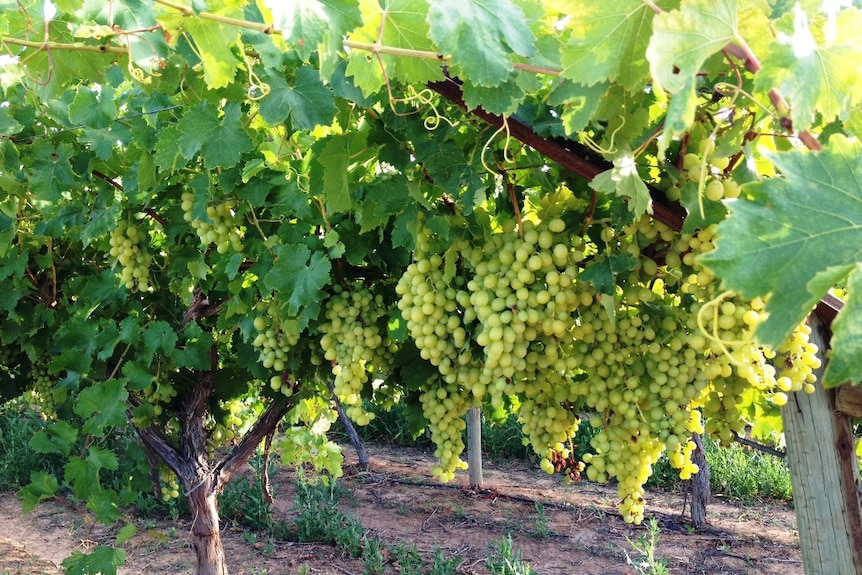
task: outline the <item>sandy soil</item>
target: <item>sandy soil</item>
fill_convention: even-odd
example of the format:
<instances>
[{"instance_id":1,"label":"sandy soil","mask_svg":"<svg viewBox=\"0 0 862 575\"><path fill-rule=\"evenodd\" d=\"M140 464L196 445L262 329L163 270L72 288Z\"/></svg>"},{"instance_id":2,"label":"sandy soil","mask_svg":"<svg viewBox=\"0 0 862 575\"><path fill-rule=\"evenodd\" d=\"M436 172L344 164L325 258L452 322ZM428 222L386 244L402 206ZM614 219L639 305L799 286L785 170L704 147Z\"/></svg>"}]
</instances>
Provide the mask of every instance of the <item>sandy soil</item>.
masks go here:
<instances>
[{"instance_id":1,"label":"sandy soil","mask_svg":"<svg viewBox=\"0 0 862 575\"><path fill-rule=\"evenodd\" d=\"M637 575L626 556L636 557L629 542L644 534L646 529L625 524L615 511L615 489L587 482L564 485L560 479L523 466L486 464L484 490L467 490L465 474L446 486L438 484L428 473L432 459L422 451L371 445L371 470L360 472L350 449L345 449L345 483L351 494L342 500L344 511L358 516L366 530L389 544L415 545L428 558L440 547L449 556L462 556L459 573L466 575L487 575L486 559L489 548L510 533L515 547L537 575ZM665 560L671 574L758 574L803 575L793 509L781 502L744 506L715 499L708 508L709 527L694 532L681 516L683 494L650 493L646 516L656 518L661 528L656 556ZM61 573L58 565L75 549L85 550L96 542L110 542L116 532L93 524L85 512L62 500L45 502L25 516L14 493L0 494L0 575L36 575ZM360 575L363 571L362 563L327 545L272 541L228 526L222 531L231 574L283 574ZM120 574L194 574L195 558L188 535L190 521L182 518L177 521L137 520L138 534L123 546L129 556ZM290 519L293 503L291 472L284 470L276 474L276 516ZM388 573L398 574L397 557L388 556Z\"/></svg>"}]
</instances>

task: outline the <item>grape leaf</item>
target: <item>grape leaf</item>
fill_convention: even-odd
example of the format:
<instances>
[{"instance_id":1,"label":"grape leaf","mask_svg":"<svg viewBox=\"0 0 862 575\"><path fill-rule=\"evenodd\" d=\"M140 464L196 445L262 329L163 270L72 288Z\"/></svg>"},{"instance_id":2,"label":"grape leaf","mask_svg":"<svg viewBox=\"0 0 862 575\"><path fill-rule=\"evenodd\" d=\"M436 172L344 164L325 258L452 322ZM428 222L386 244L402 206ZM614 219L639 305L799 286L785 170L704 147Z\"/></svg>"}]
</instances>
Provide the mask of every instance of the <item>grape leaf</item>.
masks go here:
<instances>
[{"instance_id":1,"label":"grape leaf","mask_svg":"<svg viewBox=\"0 0 862 575\"><path fill-rule=\"evenodd\" d=\"M99 90L93 90L83 85L78 90L69 108L69 117L72 122L90 128L107 128L113 123L117 116L117 111L111 91L107 89Z\"/></svg>"},{"instance_id":2,"label":"grape leaf","mask_svg":"<svg viewBox=\"0 0 862 575\"><path fill-rule=\"evenodd\" d=\"M285 40L297 53L304 62L308 62L311 55L316 49L320 50L322 60L326 58L328 52L333 54L340 49L343 36L362 23L357 0L264 0L264 5L271 11L274 27L280 31Z\"/></svg>"},{"instance_id":3,"label":"grape leaf","mask_svg":"<svg viewBox=\"0 0 862 575\"><path fill-rule=\"evenodd\" d=\"M34 434L29 443L30 447L37 453L44 454L57 453L62 454L65 458L69 456L70 450L77 438L77 429L73 428L70 424L64 421L54 421L43 429Z\"/></svg>"},{"instance_id":4,"label":"grape leaf","mask_svg":"<svg viewBox=\"0 0 862 575\"><path fill-rule=\"evenodd\" d=\"M351 155L365 147L365 134L357 132L347 134L340 134L332 137L327 141L317 159L323 169L323 193L328 211L335 213L347 211L352 208L352 201L350 193L348 168L350 164Z\"/></svg>"},{"instance_id":5,"label":"grape leaf","mask_svg":"<svg viewBox=\"0 0 862 575\"><path fill-rule=\"evenodd\" d=\"M312 253L305 244L289 244L279 247L275 263L264 279L264 284L268 289L279 292L287 298L287 307L290 314L300 315L300 327L304 328L310 319L316 316L323 298L321 290L331 282L330 274L331 264L324 254L318 251Z\"/></svg>"},{"instance_id":6,"label":"grape leaf","mask_svg":"<svg viewBox=\"0 0 862 575\"><path fill-rule=\"evenodd\" d=\"M116 492L112 490L100 490L90 495L87 501L87 508L94 513L98 522L105 524L112 524L120 518L119 499Z\"/></svg>"},{"instance_id":7,"label":"grape leaf","mask_svg":"<svg viewBox=\"0 0 862 575\"><path fill-rule=\"evenodd\" d=\"M59 482L53 475L43 472L32 471L30 474L30 483L24 487L18 492L23 502L23 511L28 512L33 510L39 502L54 496L59 486Z\"/></svg>"},{"instance_id":8,"label":"grape leaf","mask_svg":"<svg viewBox=\"0 0 862 575\"><path fill-rule=\"evenodd\" d=\"M349 39L356 42L379 43L388 47L436 53L437 49L429 38L429 27L426 19L429 4L424 0L386 0L379 2L372 0L360 0L363 25L352 32ZM347 72L366 96L375 93L386 83L387 79L400 81L406 84L420 84L444 78L440 63L419 58L396 57L385 54L379 54L379 60L366 53L352 51L348 63Z\"/></svg>"},{"instance_id":9,"label":"grape leaf","mask_svg":"<svg viewBox=\"0 0 862 575\"><path fill-rule=\"evenodd\" d=\"M599 174L588 184L591 188L609 195L617 195L629 198L628 207L636 219L650 210L651 197L648 189L638 173L634 158L630 153L621 155L613 160L614 167Z\"/></svg>"},{"instance_id":10,"label":"grape leaf","mask_svg":"<svg viewBox=\"0 0 862 575\"><path fill-rule=\"evenodd\" d=\"M373 229L385 226L391 217L400 213L412 202L407 193L407 182L405 176L397 176L379 181L366 188L365 195L361 204L357 206L357 220L361 227L360 233L365 233Z\"/></svg>"},{"instance_id":11,"label":"grape leaf","mask_svg":"<svg viewBox=\"0 0 862 575\"><path fill-rule=\"evenodd\" d=\"M694 0L684 3L681 9L663 12L653 19L653 33L650 39L646 54L655 83L664 90L674 93L683 88L688 81L700 72L706 59L723 49L729 42L739 39L737 16L737 0Z\"/></svg>"},{"instance_id":12,"label":"grape leaf","mask_svg":"<svg viewBox=\"0 0 862 575\"><path fill-rule=\"evenodd\" d=\"M79 392L74 408L76 414L87 419L83 427L84 432L100 437L104 437L107 427L123 425L126 420L125 415L126 401L128 397L123 381L115 379L110 379L93 385Z\"/></svg>"},{"instance_id":13,"label":"grape leaf","mask_svg":"<svg viewBox=\"0 0 862 575\"><path fill-rule=\"evenodd\" d=\"M609 254L603 257L598 258L593 264L585 268L578 278L593 285L597 293L611 295L611 300L616 288L615 275L633 270L637 264L637 260L631 254L625 253L623 254Z\"/></svg>"},{"instance_id":14,"label":"grape leaf","mask_svg":"<svg viewBox=\"0 0 862 575\"><path fill-rule=\"evenodd\" d=\"M0 108L0 136L11 136L17 134L25 127L12 116L11 111L8 107Z\"/></svg>"},{"instance_id":15,"label":"grape leaf","mask_svg":"<svg viewBox=\"0 0 862 575\"><path fill-rule=\"evenodd\" d=\"M265 77L270 87L270 92L260 102L260 115L270 125L282 124L289 116L295 129L312 129L318 125L330 125L336 112L332 91L322 83L318 72L310 66L302 66L296 70L294 83L291 87L279 72L268 70Z\"/></svg>"},{"instance_id":16,"label":"grape leaf","mask_svg":"<svg viewBox=\"0 0 862 575\"><path fill-rule=\"evenodd\" d=\"M238 28L217 22L196 17L191 17L182 19L182 24L186 37L191 36L196 48L195 53L200 58L203 65L205 83L211 89L216 89L228 86L233 80L242 63L232 49L236 43L239 36Z\"/></svg>"},{"instance_id":17,"label":"grape leaf","mask_svg":"<svg viewBox=\"0 0 862 575\"><path fill-rule=\"evenodd\" d=\"M694 121L698 103L696 88L696 77L690 77L679 90L672 95L667 107L663 130L659 138L658 149L659 158L664 158L668 145L677 138L685 134Z\"/></svg>"},{"instance_id":18,"label":"grape leaf","mask_svg":"<svg viewBox=\"0 0 862 575\"><path fill-rule=\"evenodd\" d=\"M845 305L832 323L831 354L824 374L823 385L829 387L851 381L857 384L862 380L862 323L858 319L862 313L862 264L856 262L846 279L847 294L845 300Z\"/></svg>"},{"instance_id":19,"label":"grape leaf","mask_svg":"<svg viewBox=\"0 0 862 575\"><path fill-rule=\"evenodd\" d=\"M521 89L514 76L511 76L494 87L478 86L468 80L462 84L463 99L468 109L482 108L489 113L504 116L509 116L515 113L526 96L525 92Z\"/></svg>"},{"instance_id":20,"label":"grape leaf","mask_svg":"<svg viewBox=\"0 0 862 575\"><path fill-rule=\"evenodd\" d=\"M176 125L178 149L186 159L191 159L199 152L203 155L205 166L209 169L231 167L238 163L241 155L253 149L253 142L243 128L241 120L241 109L239 103L233 102L224 106L223 114L220 118L218 111L204 101L180 118Z\"/></svg>"},{"instance_id":21,"label":"grape leaf","mask_svg":"<svg viewBox=\"0 0 862 575\"><path fill-rule=\"evenodd\" d=\"M747 299L769 296L767 304L768 319L757 328L756 335L762 343L775 347L784 339L794 326L801 322L830 287L823 282L811 282L817 275L834 266L845 266L862 261L862 166L862 143L834 135L821 153L811 153L795 150L782 153L772 152L765 155L784 176L743 185L745 199L727 203L731 215L718 226L716 249L700 257L700 261L722 279L722 286L738 292ZM835 324L834 335L840 338L843 330L847 330L849 320ZM823 384L837 385L843 382L828 378ZM862 368L855 375L856 380L862 379Z\"/></svg>"},{"instance_id":22,"label":"grape leaf","mask_svg":"<svg viewBox=\"0 0 862 575\"><path fill-rule=\"evenodd\" d=\"M124 550L102 545L98 545L89 554L85 554L77 550L73 551L71 556L63 560L62 565L64 572L68 575L90 575L96 573L103 575L117 575L117 567L125 564L126 554Z\"/></svg>"},{"instance_id":23,"label":"grape leaf","mask_svg":"<svg viewBox=\"0 0 862 575\"><path fill-rule=\"evenodd\" d=\"M590 0L582 0L566 8L568 14L578 15L569 19L568 27L573 31L568 41L561 49L562 75L586 86L608 81L616 81L630 91L643 83L649 72L649 67L645 53L652 32L651 23L654 13L643 0L617 0L613 2L597 2Z\"/></svg>"},{"instance_id":24,"label":"grape leaf","mask_svg":"<svg viewBox=\"0 0 862 575\"><path fill-rule=\"evenodd\" d=\"M455 74L463 76L476 86L496 86L505 81L514 68L512 58L513 54L528 57L533 56L536 51L532 32L526 24L524 14L520 8L507 0L430 0L428 12L429 32L439 51L451 56L451 66Z\"/></svg>"},{"instance_id":25,"label":"grape leaf","mask_svg":"<svg viewBox=\"0 0 862 575\"><path fill-rule=\"evenodd\" d=\"M145 349L150 354L155 354L159 352L170 354L174 351L178 338L176 333L170 324L162 320L157 320L149 323L143 333L142 337Z\"/></svg>"},{"instance_id":26,"label":"grape leaf","mask_svg":"<svg viewBox=\"0 0 862 575\"><path fill-rule=\"evenodd\" d=\"M793 125L795 130L806 130L811 127L817 112L822 114L826 122L847 119L853 106L858 105L861 90L859 60L862 49L862 11L851 9L840 13L834 23L834 33L821 46L816 43L804 18L796 18L797 29L792 37L779 36L779 41L771 44L772 51L761 60L763 68L755 78L755 86L763 93L777 87L790 106Z\"/></svg>"}]
</instances>

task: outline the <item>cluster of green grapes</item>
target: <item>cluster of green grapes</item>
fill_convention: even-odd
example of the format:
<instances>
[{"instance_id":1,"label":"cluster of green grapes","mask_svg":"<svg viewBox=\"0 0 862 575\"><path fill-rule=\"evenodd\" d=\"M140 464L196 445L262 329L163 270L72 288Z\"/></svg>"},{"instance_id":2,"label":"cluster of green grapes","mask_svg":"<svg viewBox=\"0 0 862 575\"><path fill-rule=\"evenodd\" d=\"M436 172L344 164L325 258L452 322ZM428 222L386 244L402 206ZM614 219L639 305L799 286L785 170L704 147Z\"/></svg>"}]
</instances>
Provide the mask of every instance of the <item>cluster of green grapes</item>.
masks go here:
<instances>
[{"instance_id":1,"label":"cluster of green grapes","mask_svg":"<svg viewBox=\"0 0 862 575\"><path fill-rule=\"evenodd\" d=\"M577 430L578 418L566 405L572 400L563 384L566 372L577 368L565 348L572 343L568 335L574 323L572 312L593 297L577 283L578 264L585 256L561 219L552 217L545 222L534 213L518 229L509 221L482 244L472 246L462 240L454 243L445 256L430 254L431 234L426 229L418 234L414 259L395 288L400 297L398 305L421 355L437 367L446 385L446 396L471 397L463 409L483 401L501 409L509 395L522 395L524 400L519 413L534 450L550 464L556 446L569 440ZM450 477L461 461L455 457L441 463L442 477ZM442 452L460 455L462 447L440 438ZM447 277L444 258L458 257L452 277ZM424 401L433 401L434 394L428 394Z\"/></svg>"},{"instance_id":2,"label":"cluster of green grapes","mask_svg":"<svg viewBox=\"0 0 862 575\"><path fill-rule=\"evenodd\" d=\"M34 363L29 375L32 382L32 386L28 392L28 399L46 419L53 419L56 415L56 407L54 386L56 382L56 378L52 376L45 362L40 361Z\"/></svg>"},{"instance_id":3,"label":"cluster of green grapes","mask_svg":"<svg viewBox=\"0 0 862 575\"><path fill-rule=\"evenodd\" d=\"M209 222L203 221L195 218L192 212L194 203L194 194L190 192L184 192L181 197L181 206L184 213L184 220L190 223L199 237L204 248L215 245L218 253L225 254L231 249L236 252L241 252L243 248L243 229L238 225L235 212L236 206L235 200L227 200L221 203L207 206L206 210Z\"/></svg>"},{"instance_id":4,"label":"cluster of green grapes","mask_svg":"<svg viewBox=\"0 0 862 575\"><path fill-rule=\"evenodd\" d=\"M787 339L775 350L760 345L754 338L755 329L767 317L764 303L759 297L749 302L730 292L718 293L718 285L710 271L697 263L696 255L712 251L715 226L702 229L693 235L682 234L674 248L682 259L680 292L695 299L690 307L687 327L692 334L690 341L704 358L704 370L711 384L699 400L706 417L706 430L726 445L748 425L741 411L752 402L748 389L753 389L778 406L786 404L788 392L797 391L814 392L814 371L820 364L816 346L808 341L810 330L806 324L798 325Z\"/></svg>"},{"instance_id":5,"label":"cluster of green grapes","mask_svg":"<svg viewBox=\"0 0 862 575\"><path fill-rule=\"evenodd\" d=\"M147 249L148 239L147 232L142 228L121 220L110 236L110 256L121 265L120 277L127 289L132 290L137 289L143 292L150 291L149 276L149 268L153 258Z\"/></svg>"},{"instance_id":6,"label":"cluster of green grapes","mask_svg":"<svg viewBox=\"0 0 862 575\"><path fill-rule=\"evenodd\" d=\"M697 256L712 249L714 227L683 235L647 216L616 233L612 228L602 227L595 239L568 232L564 220L541 207L526 211L521 230L505 224L478 243L457 240L441 255L432 252L433 235L420 224L413 261L397 284L398 305L421 355L437 368L443 381L430 382L420 398L441 461L434 473L447 480L461 467L460 417L472 405L514 406L525 433L548 473L563 470L564 447L578 429L580 411L592 412L591 424L601 429L591 441L591 453L584 458L588 478L598 481L618 480L621 512L627 521L641 522L644 508L643 486L659 456L665 451L684 480L699 470L690 458L695 447L690 434L708 432L727 442L747 424L743 415L753 401L751 389L778 406L786 401L788 391L811 390L818 361L803 324L776 351L765 348L754 341L754 328L766 318L763 300L745 301L731 293L720 293L711 272L698 264ZM637 260L634 269L617 273L612 293L599 293L581 278L597 276L591 266L604 265L609 254L629 254ZM724 162L711 158L715 178Z\"/></svg>"},{"instance_id":7,"label":"cluster of green grapes","mask_svg":"<svg viewBox=\"0 0 862 575\"><path fill-rule=\"evenodd\" d=\"M347 290L336 284L331 297L325 303L325 321L320 327L321 336L320 344L325 360L331 362L334 392L345 407L346 415L359 425L367 425L375 415L363 409L361 393L368 382L372 371L379 373L388 373L393 360L395 347L389 338L387 325L388 311L381 295L372 293L362 281L356 281Z\"/></svg>"},{"instance_id":8,"label":"cluster of green grapes","mask_svg":"<svg viewBox=\"0 0 862 575\"><path fill-rule=\"evenodd\" d=\"M224 417L219 421L213 420L208 427L211 443L209 447L213 450L231 443L246 431L245 427L257 419L259 413L255 413L254 405L256 402L252 399L244 401L238 399L220 400L220 406L224 413Z\"/></svg>"},{"instance_id":9,"label":"cluster of green grapes","mask_svg":"<svg viewBox=\"0 0 862 575\"><path fill-rule=\"evenodd\" d=\"M456 469L467 469L467 463L460 459L464 449L463 432L466 426L464 416L473 403L470 397L470 392L455 384L441 384L439 376L432 376L428 388L421 394L420 400L425 418L429 421L429 427L435 448L434 454L438 461L438 465L432 466L431 473L443 483L453 480Z\"/></svg>"},{"instance_id":10,"label":"cluster of green grapes","mask_svg":"<svg viewBox=\"0 0 862 575\"><path fill-rule=\"evenodd\" d=\"M714 155L716 144L714 138L704 138L698 144L698 154L690 152L683 155L682 164L681 181L689 180L702 186L703 193L710 201L717 201L740 197L740 187L738 183L723 174L728 167L731 160L727 157Z\"/></svg>"},{"instance_id":11,"label":"cluster of green grapes","mask_svg":"<svg viewBox=\"0 0 862 575\"><path fill-rule=\"evenodd\" d=\"M153 415L157 417L163 413L164 406L170 403L177 395L177 391L170 379L169 374L165 371L160 371L152 380L141 392L146 402L152 406Z\"/></svg>"},{"instance_id":12,"label":"cluster of green grapes","mask_svg":"<svg viewBox=\"0 0 862 575\"><path fill-rule=\"evenodd\" d=\"M162 466L159 470L159 475L161 483L161 488L162 500L166 503L178 498L180 494L178 481L176 475L166 467Z\"/></svg>"},{"instance_id":13,"label":"cluster of green grapes","mask_svg":"<svg viewBox=\"0 0 862 575\"><path fill-rule=\"evenodd\" d=\"M253 321L256 334L252 342L253 346L259 350L259 360L264 368L275 370L275 374L271 376L270 385L274 391L280 391L288 396L292 395L293 390L291 386L283 384L283 375L290 351L298 343L300 333L299 324L295 318L282 318L280 303L275 298L267 297L257 303L255 309L258 314Z\"/></svg>"}]
</instances>

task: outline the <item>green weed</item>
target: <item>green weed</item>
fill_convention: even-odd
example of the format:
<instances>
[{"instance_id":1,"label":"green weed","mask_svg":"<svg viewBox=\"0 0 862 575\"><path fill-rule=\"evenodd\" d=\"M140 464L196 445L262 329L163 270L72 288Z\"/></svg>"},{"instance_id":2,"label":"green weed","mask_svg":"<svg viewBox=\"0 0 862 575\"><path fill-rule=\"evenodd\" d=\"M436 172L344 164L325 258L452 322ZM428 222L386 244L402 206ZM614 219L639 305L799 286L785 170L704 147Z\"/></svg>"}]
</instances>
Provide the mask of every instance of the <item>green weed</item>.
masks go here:
<instances>
[{"instance_id":1,"label":"green weed","mask_svg":"<svg viewBox=\"0 0 862 575\"><path fill-rule=\"evenodd\" d=\"M628 552L624 550L626 558L627 564L632 565L638 575L668 575L669 572L663 559L658 559L655 554L659 539L659 527L655 518L651 518L646 524L647 532L639 535L636 541L626 538L635 553L634 557L630 556Z\"/></svg>"},{"instance_id":2,"label":"green weed","mask_svg":"<svg viewBox=\"0 0 862 575\"><path fill-rule=\"evenodd\" d=\"M487 566L491 575L530 575L532 572L529 564L523 561L520 550L515 551L511 537L511 534L507 534L501 541L492 545L487 557Z\"/></svg>"}]
</instances>

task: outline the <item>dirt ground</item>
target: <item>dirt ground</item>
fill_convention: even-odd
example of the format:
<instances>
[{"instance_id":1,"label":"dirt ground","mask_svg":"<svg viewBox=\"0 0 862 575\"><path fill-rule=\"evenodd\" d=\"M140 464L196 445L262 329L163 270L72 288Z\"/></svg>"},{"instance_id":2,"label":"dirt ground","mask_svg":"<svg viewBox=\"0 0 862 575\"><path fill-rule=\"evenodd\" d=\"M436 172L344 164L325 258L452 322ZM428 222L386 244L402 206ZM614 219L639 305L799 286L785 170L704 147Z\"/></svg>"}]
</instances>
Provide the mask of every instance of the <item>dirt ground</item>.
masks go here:
<instances>
[{"instance_id":1,"label":"dirt ground","mask_svg":"<svg viewBox=\"0 0 862 575\"><path fill-rule=\"evenodd\" d=\"M510 533L515 547L537 575L634 575L638 573L626 560L637 557L630 543L647 531L624 523L615 511L615 489L585 481L570 485L524 465L485 463L485 489L475 493L466 488L466 473L444 487L430 476L431 457L422 451L370 445L371 470L359 472L352 450L345 448L345 484L351 494L342 499L343 510L359 518L366 530L389 544L415 545L428 558L440 547L446 555L463 557L458 572L465 575L487 575L486 559L489 548ZM708 507L709 527L695 532L680 517L683 495L663 492L648 495L647 517L655 517L661 527L656 556L665 560L671 574L726 575L758 574L803 575L794 513L787 504L773 503L744 506L723 501L719 495ZM95 525L65 501L47 501L25 516L14 493L0 493L0 575L37 575L61 573L57 565L75 549L85 550L96 542L110 542L115 533ZM222 531L231 574L280 574L361 575L363 564L326 545L273 541L228 527ZM190 521L182 519L175 521L137 521L138 534L123 546L128 556L120 574L194 574L195 556L188 535ZM289 471L281 471L272 481L277 486L275 510L277 517L289 517L294 503ZM395 574L397 557L388 557L388 572Z\"/></svg>"}]
</instances>

